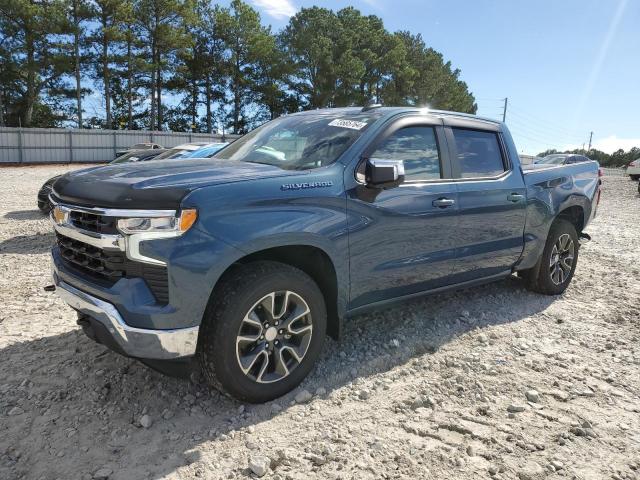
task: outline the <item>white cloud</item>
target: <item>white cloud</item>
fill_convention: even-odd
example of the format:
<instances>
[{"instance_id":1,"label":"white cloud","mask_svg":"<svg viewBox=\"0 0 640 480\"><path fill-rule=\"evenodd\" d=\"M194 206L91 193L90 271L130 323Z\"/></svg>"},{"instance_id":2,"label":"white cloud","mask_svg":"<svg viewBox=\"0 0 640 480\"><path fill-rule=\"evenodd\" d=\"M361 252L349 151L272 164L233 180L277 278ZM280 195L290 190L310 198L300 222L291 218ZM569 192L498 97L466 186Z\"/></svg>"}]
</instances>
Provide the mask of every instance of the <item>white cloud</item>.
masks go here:
<instances>
[{"instance_id":1,"label":"white cloud","mask_svg":"<svg viewBox=\"0 0 640 480\"><path fill-rule=\"evenodd\" d=\"M611 135L607 137L595 140L592 144L592 148L603 151L606 153L610 154L620 149L627 151L634 147L640 147L640 138L619 138L615 135ZM564 148L570 150L578 148L582 148L582 145L569 145Z\"/></svg>"},{"instance_id":2,"label":"white cloud","mask_svg":"<svg viewBox=\"0 0 640 480\"><path fill-rule=\"evenodd\" d=\"M252 3L258 8L263 10L268 15L277 19L285 19L295 15L297 8L292 4L290 0L252 0Z\"/></svg>"}]
</instances>

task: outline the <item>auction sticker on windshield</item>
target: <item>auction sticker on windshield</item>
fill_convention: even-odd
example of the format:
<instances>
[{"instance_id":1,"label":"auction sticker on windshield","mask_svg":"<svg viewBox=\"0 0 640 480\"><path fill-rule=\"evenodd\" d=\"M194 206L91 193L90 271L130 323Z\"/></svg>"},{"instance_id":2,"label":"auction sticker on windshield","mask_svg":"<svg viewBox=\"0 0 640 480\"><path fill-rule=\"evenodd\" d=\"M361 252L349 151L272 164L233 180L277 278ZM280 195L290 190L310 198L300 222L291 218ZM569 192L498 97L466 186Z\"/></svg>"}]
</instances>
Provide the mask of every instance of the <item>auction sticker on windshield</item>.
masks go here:
<instances>
[{"instance_id":1,"label":"auction sticker on windshield","mask_svg":"<svg viewBox=\"0 0 640 480\"><path fill-rule=\"evenodd\" d=\"M360 130L368 124L365 122L356 121L340 119L335 119L328 124L329 126L333 126L352 129L356 130Z\"/></svg>"}]
</instances>

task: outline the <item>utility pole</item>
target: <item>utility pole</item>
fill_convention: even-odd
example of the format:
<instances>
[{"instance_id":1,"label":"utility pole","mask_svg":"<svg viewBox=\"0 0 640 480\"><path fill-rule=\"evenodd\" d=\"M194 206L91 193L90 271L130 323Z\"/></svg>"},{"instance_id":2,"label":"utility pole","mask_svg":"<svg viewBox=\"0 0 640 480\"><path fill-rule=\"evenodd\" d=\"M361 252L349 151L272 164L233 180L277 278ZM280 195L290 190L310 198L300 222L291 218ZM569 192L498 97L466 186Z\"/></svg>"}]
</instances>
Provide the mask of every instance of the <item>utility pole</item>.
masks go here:
<instances>
[{"instance_id":1,"label":"utility pole","mask_svg":"<svg viewBox=\"0 0 640 480\"><path fill-rule=\"evenodd\" d=\"M504 101L503 118L502 117L503 124L506 120L506 116L508 101L508 97L505 97Z\"/></svg>"},{"instance_id":2,"label":"utility pole","mask_svg":"<svg viewBox=\"0 0 640 480\"><path fill-rule=\"evenodd\" d=\"M591 149L593 135L593 131L590 132L590 137L588 151L588 153Z\"/></svg>"}]
</instances>

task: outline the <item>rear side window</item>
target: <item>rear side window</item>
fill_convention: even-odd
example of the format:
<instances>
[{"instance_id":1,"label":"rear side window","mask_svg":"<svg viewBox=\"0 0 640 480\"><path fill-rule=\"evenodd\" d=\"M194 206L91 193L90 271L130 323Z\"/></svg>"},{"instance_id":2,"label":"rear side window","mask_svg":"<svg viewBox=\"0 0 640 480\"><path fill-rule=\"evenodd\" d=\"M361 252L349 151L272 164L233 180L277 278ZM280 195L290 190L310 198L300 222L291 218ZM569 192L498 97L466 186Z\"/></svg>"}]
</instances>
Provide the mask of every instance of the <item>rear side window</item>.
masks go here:
<instances>
[{"instance_id":1,"label":"rear side window","mask_svg":"<svg viewBox=\"0 0 640 480\"><path fill-rule=\"evenodd\" d=\"M566 162L567 164L571 164L585 162L589 160L586 157L578 155L574 155L574 156L569 157Z\"/></svg>"},{"instance_id":2,"label":"rear side window","mask_svg":"<svg viewBox=\"0 0 640 480\"><path fill-rule=\"evenodd\" d=\"M498 138L496 133L475 130L452 128L453 135L455 140L457 161L459 165L462 178L489 177L493 177L501 174L506 170L502 155Z\"/></svg>"},{"instance_id":3,"label":"rear side window","mask_svg":"<svg viewBox=\"0 0 640 480\"><path fill-rule=\"evenodd\" d=\"M394 160L403 160L406 181L420 181L440 179L441 175L439 152L434 128L425 126L414 126L403 128L395 132L383 141L370 158Z\"/></svg>"}]
</instances>

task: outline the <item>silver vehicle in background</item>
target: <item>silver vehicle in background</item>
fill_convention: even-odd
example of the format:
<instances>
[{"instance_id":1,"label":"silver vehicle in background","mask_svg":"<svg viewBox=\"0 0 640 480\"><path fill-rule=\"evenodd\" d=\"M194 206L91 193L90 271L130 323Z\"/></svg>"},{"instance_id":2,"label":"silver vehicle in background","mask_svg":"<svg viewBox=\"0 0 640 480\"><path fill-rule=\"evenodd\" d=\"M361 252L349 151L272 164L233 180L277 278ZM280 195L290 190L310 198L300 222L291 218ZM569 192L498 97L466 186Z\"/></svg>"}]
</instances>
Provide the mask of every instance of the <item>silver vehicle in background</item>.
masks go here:
<instances>
[{"instance_id":1,"label":"silver vehicle in background","mask_svg":"<svg viewBox=\"0 0 640 480\"><path fill-rule=\"evenodd\" d=\"M552 154L544 157L534 162L537 165L541 164L552 165L566 165L570 164L586 162L591 161L588 157L578 154Z\"/></svg>"},{"instance_id":2,"label":"silver vehicle in background","mask_svg":"<svg viewBox=\"0 0 640 480\"><path fill-rule=\"evenodd\" d=\"M141 143L135 144L127 148L121 149L116 151L116 158L121 156L132 151L142 150L157 149L164 149L164 147L156 143L150 142Z\"/></svg>"},{"instance_id":3,"label":"silver vehicle in background","mask_svg":"<svg viewBox=\"0 0 640 480\"><path fill-rule=\"evenodd\" d=\"M195 152L209 145L211 142L194 142L192 143L185 143L171 148L162 153L155 158L154 160L183 158L191 156Z\"/></svg>"}]
</instances>

